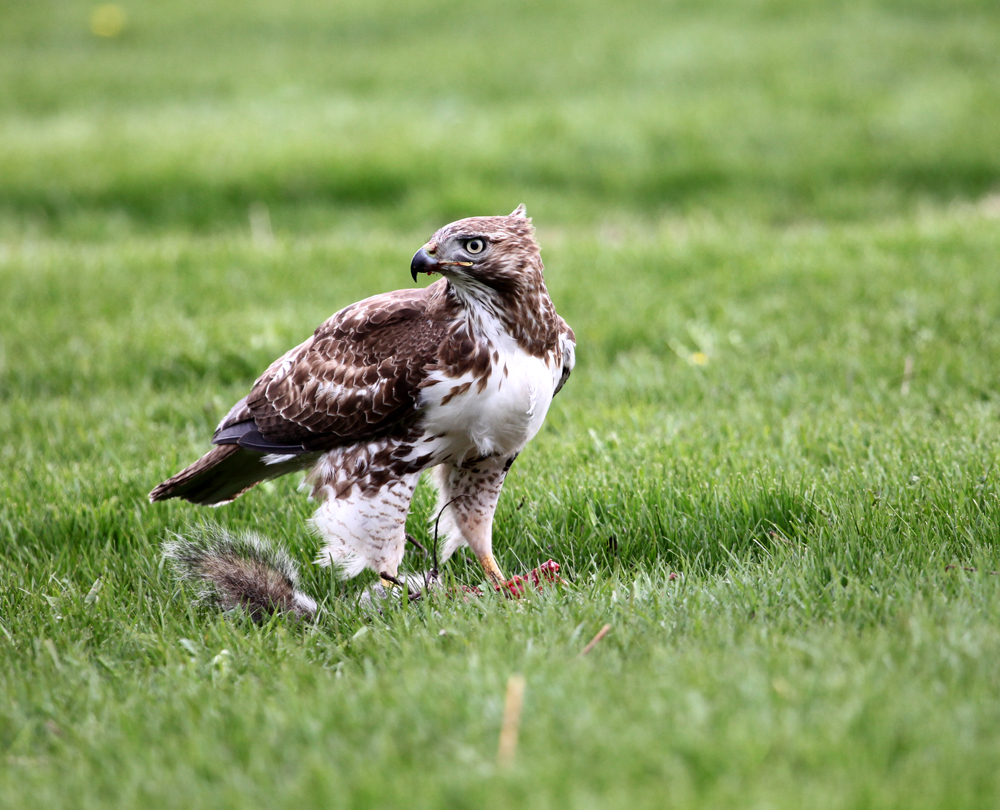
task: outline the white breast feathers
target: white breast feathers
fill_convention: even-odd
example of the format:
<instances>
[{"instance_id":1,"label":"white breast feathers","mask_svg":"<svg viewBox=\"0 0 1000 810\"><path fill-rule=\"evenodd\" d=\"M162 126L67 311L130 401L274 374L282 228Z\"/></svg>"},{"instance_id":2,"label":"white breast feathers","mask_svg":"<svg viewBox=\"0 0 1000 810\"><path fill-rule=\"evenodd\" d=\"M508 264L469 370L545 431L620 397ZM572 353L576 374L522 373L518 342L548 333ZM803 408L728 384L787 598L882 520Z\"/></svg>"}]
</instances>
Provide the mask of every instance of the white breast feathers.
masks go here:
<instances>
[{"instance_id":1,"label":"white breast feathers","mask_svg":"<svg viewBox=\"0 0 1000 810\"><path fill-rule=\"evenodd\" d=\"M556 384L561 374L561 360L555 356L545 359L532 356L514 345L503 351L498 350L498 357L486 377L474 377L470 373L454 379L436 372L434 384L425 389L421 404L425 410L424 430L427 434L441 437L440 451L457 462L468 456L508 455L520 451L540 429L550 405Z\"/></svg>"}]
</instances>

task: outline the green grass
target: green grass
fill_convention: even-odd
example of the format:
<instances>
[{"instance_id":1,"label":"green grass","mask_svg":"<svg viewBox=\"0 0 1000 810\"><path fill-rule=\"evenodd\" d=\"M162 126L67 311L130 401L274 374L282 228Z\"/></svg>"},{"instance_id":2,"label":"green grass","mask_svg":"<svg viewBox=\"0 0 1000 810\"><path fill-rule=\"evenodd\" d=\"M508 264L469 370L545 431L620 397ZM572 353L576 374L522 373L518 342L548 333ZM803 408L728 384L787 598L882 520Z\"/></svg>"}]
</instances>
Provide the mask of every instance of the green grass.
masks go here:
<instances>
[{"instance_id":1,"label":"green grass","mask_svg":"<svg viewBox=\"0 0 1000 810\"><path fill-rule=\"evenodd\" d=\"M1000 799L1000 319L1000 9L992 2L840 2L565 3L128 3L129 25L116 40L91 36L87 3L0 4L0 781L1 807L545 807L980 808ZM524 602L435 600L370 616L355 604L370 578L342 584L308 563L317 546L304 525L312 507L290 478L267 484L220 511L145 502L149 488L203 452L214 424L266 365L341 305L409 283L408 259L436 226L461 215L506 212L522 200L536 219L553 299L579 336L578 368L509 478L494 530L500 566L514 574L554 557L570 584ZM325 611L313 625L277 619L262 628L193 607L159 560L160 540L204 521L257 530L289 546ZM506 681L515 672L528 681L517 760L505 771L495 763ZM433 493L421 484L409 529L426 541ZM447 566L457 583L477 584L479 567L461 555ZM251 234L249 210L266 204L274 235ZM577 654L605 622L613 629L586 659Z\"/></svg>"},{"instance_id":2,"label":"green grass","mask_svg":"<svg viewBox=\"0 0 1000 810\"><path fill-rule=\"evenodd\" d=\"M132 25L114 41L89 35L86 3L42 1L5 6L0 45L0 166L0 205L6 229L69 233L82 239L176 226L212 232L245 223L249 204L268 202L276 228L303 233L381 221L395 228L430 228L474 210L508 210L527 193L534 209L566 222L704 211L779 222L809 218L856 220L987 193L1000 181L1000 152L995 147L1000 111L1000 21L993 0L847 2L728 0L701 2L622 0L612 13L598 0L556 3L513 0L327 3L307 0L285 3L129 2Z\"/></svg>"}]
</instances>

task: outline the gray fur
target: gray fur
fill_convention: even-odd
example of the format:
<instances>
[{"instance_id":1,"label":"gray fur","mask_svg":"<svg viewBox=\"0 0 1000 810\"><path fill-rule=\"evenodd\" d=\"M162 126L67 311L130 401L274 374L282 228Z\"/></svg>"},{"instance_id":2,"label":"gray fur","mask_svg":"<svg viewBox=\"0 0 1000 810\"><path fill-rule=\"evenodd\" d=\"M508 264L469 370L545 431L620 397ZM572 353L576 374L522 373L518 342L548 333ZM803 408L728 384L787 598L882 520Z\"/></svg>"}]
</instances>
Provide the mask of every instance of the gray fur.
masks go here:
<instances>
[{"instance_id":1,"label":"gray fur","mask_svg":"<svg viewBox=\"0 0 1000 810\"><path fill-rule=\"evenodd\" d=\"M220 527L208 527L192 538L177 537L163 544L163 554L180 580L194 583L198 590L199 601L215 605L224 610L242 610L254 621L259 623L278 612L291 614L306 619L314 617L317 609L315 601L297 589L298 570L289 555L255 533L233 534Z\"/></svg>"}]
</instances>

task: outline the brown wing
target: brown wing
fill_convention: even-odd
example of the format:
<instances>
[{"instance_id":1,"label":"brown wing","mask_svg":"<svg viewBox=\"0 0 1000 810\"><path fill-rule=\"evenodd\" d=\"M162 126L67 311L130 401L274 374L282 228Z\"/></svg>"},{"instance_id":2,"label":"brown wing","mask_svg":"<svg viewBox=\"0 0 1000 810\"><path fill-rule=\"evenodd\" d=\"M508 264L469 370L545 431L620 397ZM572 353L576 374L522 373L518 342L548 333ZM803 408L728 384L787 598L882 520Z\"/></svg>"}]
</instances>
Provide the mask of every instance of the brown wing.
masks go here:
<instances>
[{"instance_id":1,"label":"brown wing","mask_svg":"<svg viewBox=\"0 0 1000 810\"><path fill-rule=\"evenodd\" d=\"M415 416L419 388L445 337L447 324L428 315L431 288L386 293L349 306L325 322L310 339L275 361L257 381L245 400L237 404L215 432L214 443L234 443L263 452L313 452L388 434Z\"/></svg>"}]
</instances>

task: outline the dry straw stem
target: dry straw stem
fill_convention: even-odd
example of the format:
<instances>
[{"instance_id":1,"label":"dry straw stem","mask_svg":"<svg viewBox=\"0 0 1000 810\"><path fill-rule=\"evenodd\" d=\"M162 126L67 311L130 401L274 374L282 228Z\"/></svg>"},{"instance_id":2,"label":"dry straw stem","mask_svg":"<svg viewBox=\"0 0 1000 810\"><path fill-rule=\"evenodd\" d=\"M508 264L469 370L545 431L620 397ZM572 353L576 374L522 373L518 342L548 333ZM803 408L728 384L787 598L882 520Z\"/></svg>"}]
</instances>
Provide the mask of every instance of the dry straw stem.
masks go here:
<instances>
[{"instance_id":1,"label":"dry straw stem","mask_svg":"<svg viewBox=\"0 0 1000 810\"><path fill-rule=\"evenodd\" d=\"M594 637L583 649L579 654L579 657L586 656L596 645L611 629L611 624L605 624Z\"/></svg>"},{"instance_id":2,"label":"dry straw stem","mask_svg":"<svg viewBox=\"0 0 1000 810\"><path fill-rule=\"evenodd\" d=\"M911 381L912 380L914 359L912 355L905 356L904 365L904 371L900 391L901 395L905 396L909 394Z\"/></svg>"},{"instance_id":3,"label":"dry straw stem","mask_svg":"<svg viewBox=\"0 0 1000 810\"><path fill-rule=\"evenodd\" d=\"M513 764L516 754L525 687L526 683L525 678L519 674L512 674L508 681L506 693L504 715L499 737L497 761L499 767L506 768Z\"/></svg>"}]
</instances>

